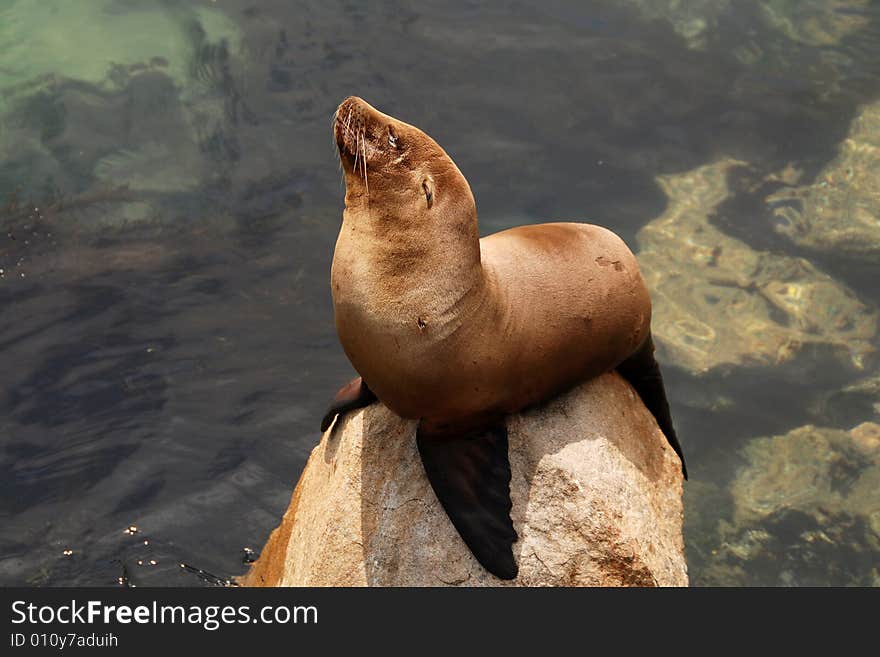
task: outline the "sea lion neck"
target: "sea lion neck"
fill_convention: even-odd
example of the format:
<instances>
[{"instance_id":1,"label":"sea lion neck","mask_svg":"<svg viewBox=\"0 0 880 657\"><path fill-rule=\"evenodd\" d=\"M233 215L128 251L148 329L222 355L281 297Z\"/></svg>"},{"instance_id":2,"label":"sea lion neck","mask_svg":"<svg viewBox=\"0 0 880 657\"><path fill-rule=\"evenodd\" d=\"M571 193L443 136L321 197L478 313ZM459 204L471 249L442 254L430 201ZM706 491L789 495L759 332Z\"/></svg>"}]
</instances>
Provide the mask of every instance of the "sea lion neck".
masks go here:
<instances>
[{"instance_id":1,"label":"sea lion neck","mask_svg":"<svg viewBox=\"0 0 880 657\"><path fill-rule=\"evenodd\" d=\"M338 303L348 298L371 315L383 315L390 309L420 316L424 322L431 318L436 326L451 307L461 307L467 299L477 296L484 283L484 278L476 220L464 222L448 221L439 216L427 222L422 216L416 221L387 216L388 208L377 204L373 198L369 210L359 203L345 209L334 256L333 277L344 277L347 285L337 289L334 283L333 292Z\"/></svg>"}]
</instances>

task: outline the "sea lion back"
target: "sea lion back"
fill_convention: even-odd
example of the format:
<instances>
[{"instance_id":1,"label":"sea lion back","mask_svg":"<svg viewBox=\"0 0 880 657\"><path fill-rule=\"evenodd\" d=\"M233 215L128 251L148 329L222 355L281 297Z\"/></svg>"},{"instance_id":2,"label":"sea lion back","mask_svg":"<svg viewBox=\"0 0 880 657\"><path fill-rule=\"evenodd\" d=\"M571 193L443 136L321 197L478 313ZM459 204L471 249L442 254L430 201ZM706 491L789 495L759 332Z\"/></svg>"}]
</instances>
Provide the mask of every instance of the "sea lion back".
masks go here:
<instances>
[{"instance_id":1,"label":"sea lion back","mask_svg":"<svg viewBox=\"0 0 880 657\"><path fill-rule=\"evenodd\" d=\"M558 392L613 368L636 350L646 340L650 328L651 308L650 297L634 256L619 237L607 229L587 224L555 223L518 227L481 239L483 263L490 284L496 287L495 297L503 300L504 314L497 327L499 341L509 346L505 376L509 382L520 381L507 404L521 408L542 401ZM553 372L544 381L540 380L542 372Z\"/></svg>"}]
</instances>

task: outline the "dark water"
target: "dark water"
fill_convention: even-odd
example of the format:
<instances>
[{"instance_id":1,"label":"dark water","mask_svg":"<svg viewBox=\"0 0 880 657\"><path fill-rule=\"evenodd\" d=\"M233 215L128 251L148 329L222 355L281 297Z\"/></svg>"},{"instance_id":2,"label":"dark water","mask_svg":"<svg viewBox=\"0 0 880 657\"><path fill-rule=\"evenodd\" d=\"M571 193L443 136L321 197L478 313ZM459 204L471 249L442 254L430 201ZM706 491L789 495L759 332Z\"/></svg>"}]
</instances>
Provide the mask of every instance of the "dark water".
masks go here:
<instances>
[{"instance_id":1,"label":"dark water","mask_svg":"<svg viewBox=\"0 0 880 657\"><path fill-rule=\"evenodd\" d=\"M611 227L633 245L637 230L663 213L668 203L656 177L681 173L726 156L749 163L748 180L761 180L793 163L809 182L834 158L860 108L880 98L880 2L693 2L693 17L706 17L696 48L654 2L444 3L237 1L175 3L158 0L105 0L77 3L0 0L0 528L0 585L110 585L122 577L136 584L196 585L217 582L180 568L184 562L224 579L243 572L242 547L260 548L282 514L302 466L317 440L322 407L352 372L335 338L328 285L329 267L342 209L342 186L328 123L338 101L352 93L430 133L452 155L474 188L483 233L522 223L573 218ZM727 486L743 463L742 446L755 437L780 434L809 423L845 428L872 418L871 399L838 393L848 384L877 371L873 360L857 372L817 346L778 367L744 365L700 374L666 361L669 394L693 478L686 495L686 540L692 583L867 583L879 549L877 533L858 518L834 525L840 550L799 560L799 529L769 527L788 556L786 576L764 555L747 574L720 579L706 567L718 545L716 518L734 504ZM711 221L753 248L809 257L873 309L879 301L876 261L811 251L779 238L761 201L769 192L743 181ZM796 22L813 11L814 23Z\"/></svg>"}]
</instances>

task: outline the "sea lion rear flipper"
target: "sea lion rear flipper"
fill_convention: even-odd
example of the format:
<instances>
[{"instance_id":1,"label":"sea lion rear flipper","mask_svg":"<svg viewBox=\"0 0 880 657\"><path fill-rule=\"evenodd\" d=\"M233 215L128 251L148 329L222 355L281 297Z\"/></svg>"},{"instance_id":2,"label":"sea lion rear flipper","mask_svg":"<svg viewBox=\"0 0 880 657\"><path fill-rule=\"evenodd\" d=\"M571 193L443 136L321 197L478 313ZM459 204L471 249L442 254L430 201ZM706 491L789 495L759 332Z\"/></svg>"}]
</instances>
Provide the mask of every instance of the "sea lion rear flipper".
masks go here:
<instances>
[{"instance_id":1,"label":"sea lion rear flipper","mask_svg":"<svg viewBox=\"0 0 880 657\"><path fill-rule=\"evenodd\" d=\"M654 346L651 334L639 349L616 368L619 374L631 384L645 405L655 418L659 427L675 452L680 457L684 479L688 478L686 466L682 448L678 440L673 424L663 381L659 366L654 355Z\"/></svg>"},{"instance_id":2,"label":"sea lion rear flipper","mask_svg":"<svg viewBox=\"0 0 880 657\"><path fill-rule=\"evenodd\" d=\"M512 505L510 495L511 472L509 463L507 430L503 422L484 430L470 431L431 430L421 422L417 434L417 444L427 476L438 499L458 532L480 564L500 579L514 579L518 570L511 546L518 538L510 516Z\"/></svg>"},{"instance_id":3,"label":"sea lion rear flipper","mask_svg":"<svg viewBox=\"0 0 880 657\"><path fill-rule=\"evenodd\" d=\"M325 431L330 427L337 415L341 417L351 411L368 406L378 399L361 377L357 377L343 387L337 392L331 405L323 417L321 424L321 432Z\"/></svg>"}]
</instances>

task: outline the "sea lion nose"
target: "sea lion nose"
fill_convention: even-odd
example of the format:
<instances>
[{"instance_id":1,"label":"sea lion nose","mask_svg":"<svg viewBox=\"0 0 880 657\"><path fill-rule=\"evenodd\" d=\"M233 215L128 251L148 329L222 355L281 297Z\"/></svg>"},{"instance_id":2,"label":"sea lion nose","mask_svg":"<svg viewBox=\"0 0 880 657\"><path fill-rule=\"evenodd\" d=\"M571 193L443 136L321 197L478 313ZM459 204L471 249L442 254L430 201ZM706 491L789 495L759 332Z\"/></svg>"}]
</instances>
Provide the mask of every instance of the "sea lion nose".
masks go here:
<instances>
[{"instance_id":1,"label":"sea lion nose","mask_svg":"<svg viewBox=\"0 0 880 657\"><path fill-rule=\"evenodd\" d=\"M377 121L382 122L392 120L392 118L378 110L366 101L358 96L349 96L341 102L336 111L336 117L341 120L345 121L350 112L353 118L356 115L367 121L373 122Z\"/></svg>"},{"instance_id":2,"label":"sea lion nose","mask_svg":"<svg viewBox=\"0 0 880 657\"><path fill-rule=\"evenodd\" d=\"M347 112L354 109L358 104L363 103L362 99L356 96L347 96L339 105L336 111L336 117L344 116Z\"/></svg>"},{"instance_id":3,"label":"sea lion nose","mask_svg":"<svg viewBox=\"0 0 880 657\"><path fill-rule=\"evenodd\" d=\"M341 151L354 156L360 151L366 149L366 145L373 137L374 128L384 123L384 120L390 118L378 111L360 97L354 96L349 96L342 101L338 107L334 116L333 131L337 145Z\"/></svg>"},{"instance_id":4,"label":"sea lion nose","mask_svg":"<svg viewBox=\"0 0 880 657\"><path fill-rule=\"evenodd\" d=\"M355 96L349 96L339 105L334 115L333 128L334 137L338 147L342 150L353 154L356 149L354 143L351 143L351 138L359 132L362 126L362 121L363 113L361 109L362 100Z\"/></svg>"}]
</instances>

